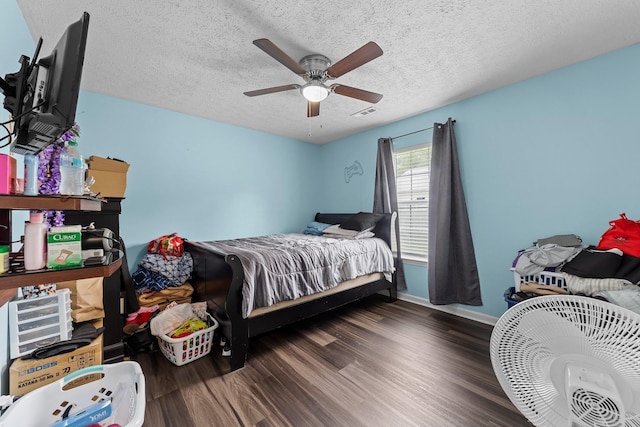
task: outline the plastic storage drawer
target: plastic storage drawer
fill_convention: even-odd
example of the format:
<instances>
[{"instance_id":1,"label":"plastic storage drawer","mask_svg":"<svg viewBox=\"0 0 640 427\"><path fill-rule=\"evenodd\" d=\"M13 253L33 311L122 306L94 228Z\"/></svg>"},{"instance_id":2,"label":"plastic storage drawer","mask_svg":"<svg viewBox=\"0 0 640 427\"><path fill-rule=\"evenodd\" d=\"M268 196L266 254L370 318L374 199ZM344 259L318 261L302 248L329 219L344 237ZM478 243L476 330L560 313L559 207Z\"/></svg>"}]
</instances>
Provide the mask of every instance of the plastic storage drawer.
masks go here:
<instances>
[{"instance_id":1,"label":"plastic storage drawer","mask_svg":"<svg viewBox=\"0 0 640 427\"><path fill-rule=\"evenodd\" d=\"M70 291L66 289L59 289L55 294L30 299L18 300L9 302L10 352L10 357L14 359L29 354L38 348L60 341L69 340L73 331L71 313Z\"/></svg>"}]
</instances>

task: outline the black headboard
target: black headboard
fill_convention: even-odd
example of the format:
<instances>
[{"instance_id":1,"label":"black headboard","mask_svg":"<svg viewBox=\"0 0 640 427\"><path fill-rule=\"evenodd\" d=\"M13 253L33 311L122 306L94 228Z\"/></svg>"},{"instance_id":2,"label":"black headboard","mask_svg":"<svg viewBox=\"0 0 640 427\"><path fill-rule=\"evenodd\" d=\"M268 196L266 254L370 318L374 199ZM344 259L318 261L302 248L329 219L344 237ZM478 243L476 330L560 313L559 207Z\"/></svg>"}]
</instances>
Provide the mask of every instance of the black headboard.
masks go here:
<instances>
[{"instance_id":1,"label":"black headboard","mask_svg":"<svg viewBox=\"0 0 640 427\"><path fill-rule=\"evenodd\" d=\"M376 225L373 231L376 237L383 239L388 244L390 248L392 247L391 240L391 231L394 224L395 213L393 214L383 214L384 216ZM345 221L355 213L322 213L318 212L315 216L315 221L330 224L339 224Z\"/></svg>"}]
</instances>

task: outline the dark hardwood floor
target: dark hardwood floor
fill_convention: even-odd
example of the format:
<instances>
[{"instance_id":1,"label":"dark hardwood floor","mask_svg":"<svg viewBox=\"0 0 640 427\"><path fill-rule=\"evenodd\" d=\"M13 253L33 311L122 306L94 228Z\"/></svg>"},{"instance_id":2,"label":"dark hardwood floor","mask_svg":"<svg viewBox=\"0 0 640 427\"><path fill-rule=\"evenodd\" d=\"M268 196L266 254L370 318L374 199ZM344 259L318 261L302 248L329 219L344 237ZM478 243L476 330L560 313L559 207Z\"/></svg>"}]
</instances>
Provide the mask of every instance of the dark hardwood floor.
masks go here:
<instances>
[{"instance_id":1,"label":"dark hardwood floor","mask_svg":"<svg viewBox=\"0 0 640 427\"><path fill-rule=\"evenodd\" d=\"M494 375L489 356L489 342L492 327L403 301L388 304L383 296L376 296L252 339L247 364L243 369L230 373L227 359L221 356L221 349L216 344L209 355L180 367L173 365L160 352L135 354L145 374L147 402L144 426L154 427L175 426L350 426L465 426L527 426L531 425L508 400Z\"/></svg>"}]
</instances>

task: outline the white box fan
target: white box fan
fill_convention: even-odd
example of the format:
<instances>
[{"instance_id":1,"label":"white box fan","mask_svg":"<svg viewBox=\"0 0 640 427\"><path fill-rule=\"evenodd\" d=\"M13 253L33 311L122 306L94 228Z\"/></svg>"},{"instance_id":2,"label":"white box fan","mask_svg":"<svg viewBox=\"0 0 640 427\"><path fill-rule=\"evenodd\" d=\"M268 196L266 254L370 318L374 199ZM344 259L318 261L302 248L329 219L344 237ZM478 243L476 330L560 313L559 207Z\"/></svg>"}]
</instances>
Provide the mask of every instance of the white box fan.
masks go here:
<instances>
[{"instance_id":1,"label":"white box fan","mask_svg":"<svg viewBox=\"0 0 640 427\"><path fill-rule=\"evenodd\" d=\"M519 303L503 314L496 324L491 337L491 358L494 371L503 389L511 401L531 423L537 426L570 427L640 427L640 315L622 307L593 298L569 295L539 296Z\"/></svg>"}]
</instances>

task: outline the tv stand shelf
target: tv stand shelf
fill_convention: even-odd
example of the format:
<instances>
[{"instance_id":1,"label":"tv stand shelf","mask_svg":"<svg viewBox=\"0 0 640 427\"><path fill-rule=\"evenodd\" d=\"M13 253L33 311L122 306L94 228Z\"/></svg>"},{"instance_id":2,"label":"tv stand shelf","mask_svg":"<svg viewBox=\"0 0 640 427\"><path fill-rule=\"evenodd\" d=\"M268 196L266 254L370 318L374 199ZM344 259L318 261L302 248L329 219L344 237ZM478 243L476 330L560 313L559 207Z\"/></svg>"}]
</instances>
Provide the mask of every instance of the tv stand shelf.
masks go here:
<instances>
[{"instance_id":1,"label":"tv stand shelf","mask_svg":"<svg viewBox=\"0 0 640 427\"><path fill-rule=\"evenodd\" d=\"M12 271L0 275L0 305L4 305L8 301L15 297L17 288L25 286L95 277L107 277L118 271L122 264L122 254L108 265L73 268L57 270ZM11 240L11 210L51 210L74 211L101 211L103 201L99 199L69 196L43 196L0 195L0 226L0 240L7 242Z\"/></svg>"}]
</instances>

